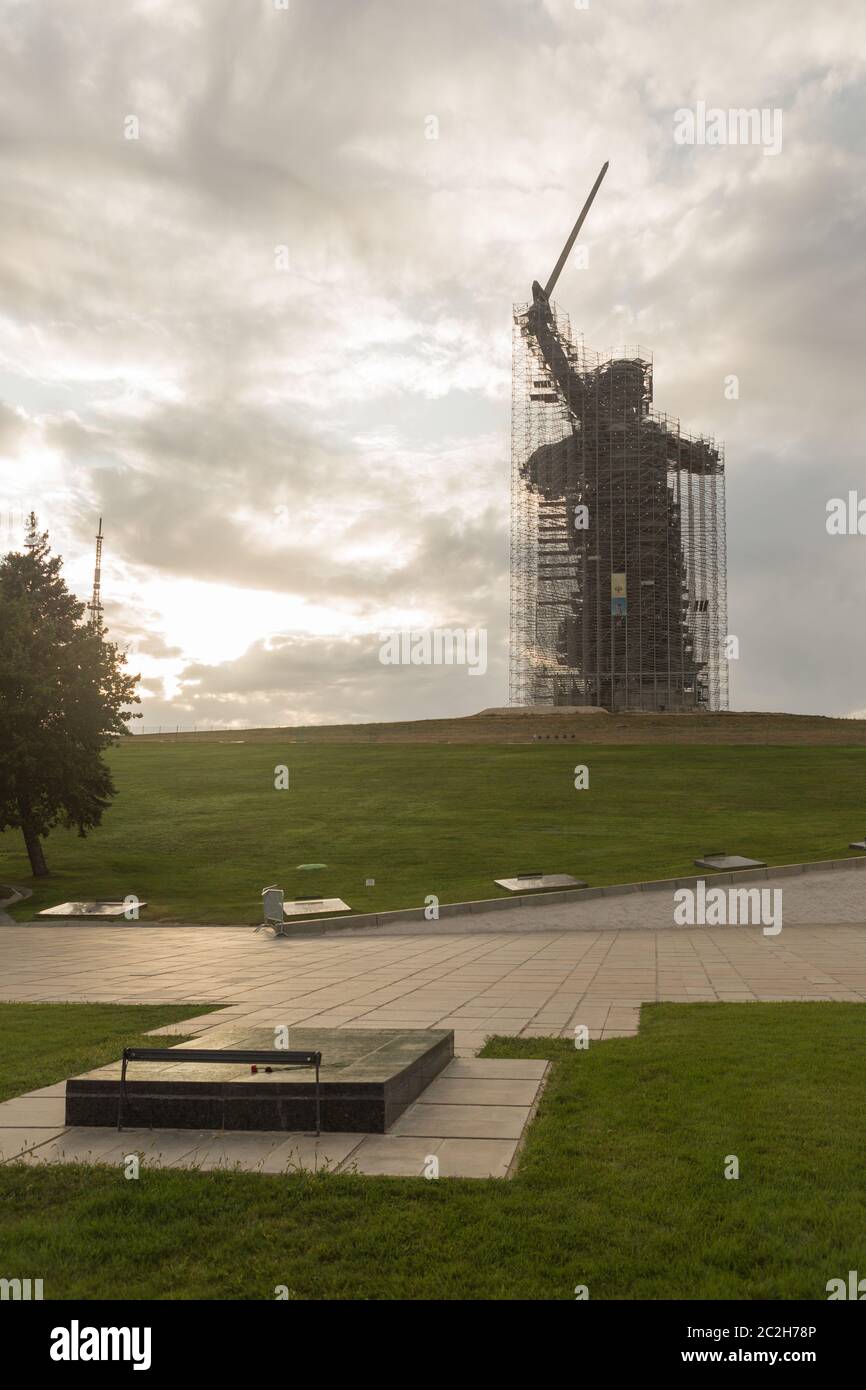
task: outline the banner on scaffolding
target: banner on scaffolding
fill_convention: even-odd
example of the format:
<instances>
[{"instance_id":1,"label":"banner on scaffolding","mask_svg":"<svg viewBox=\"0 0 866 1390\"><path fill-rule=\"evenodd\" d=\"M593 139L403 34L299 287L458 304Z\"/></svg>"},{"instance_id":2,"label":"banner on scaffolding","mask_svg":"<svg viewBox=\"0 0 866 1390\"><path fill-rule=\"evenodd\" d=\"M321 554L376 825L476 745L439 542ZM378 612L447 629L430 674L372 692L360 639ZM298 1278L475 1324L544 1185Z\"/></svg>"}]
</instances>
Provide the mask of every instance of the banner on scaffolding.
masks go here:
<instances>
[{"instance_id":1,"label":"banner on scaffolding","mask_svg":"<svg viewBox=\"0 0 866 1390\"><path fill-rule=\"evenodd\" d=\"M622 573L612 573L611 578L611 615L615 617L625 617L627 613L626 575Z\"/></svg>"}]
</instances>

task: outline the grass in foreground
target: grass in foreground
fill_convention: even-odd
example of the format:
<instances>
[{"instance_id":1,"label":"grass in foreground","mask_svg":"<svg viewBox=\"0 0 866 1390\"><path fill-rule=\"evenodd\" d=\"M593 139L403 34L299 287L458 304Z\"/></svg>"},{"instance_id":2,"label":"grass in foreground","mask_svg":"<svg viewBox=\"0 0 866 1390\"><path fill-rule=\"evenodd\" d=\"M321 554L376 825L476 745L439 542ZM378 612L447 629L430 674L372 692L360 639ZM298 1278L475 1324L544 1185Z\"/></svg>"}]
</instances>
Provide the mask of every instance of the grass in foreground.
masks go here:
<instances>
[{"instance_id":1,"label":"grass in foreground","mask_svg":"<svg viewBox=\"0 0 866 1390\"><path fill-rule=\"evenodd\" d=\"M593 885L690 874L695 856L712 849L743 852L776 864L845 856L854 831L862 835L866 748L725 746L398 746L129 742L112 751L111 761L119 793L100 828L84 839L58 829L45 842L52 879L33 883L18 831L0 835L0 879L35 888L33 897L11 909L23 921L43 907L73 898L138 896L148 902L145 919L248 923L259 921L260 891L268 883L279 883L288 896L342 896L357 913L421 905L430 893L444 902L502 896L493 879L517 872L571 872ZM274 771L281 763L290 769L290 790L274 790ZM574 767L589 766L590 790L574 789ZM299 874L297 864L323 861L328 871Z\"/></svg>"},{"instance_id":2,"label":"grass in foreground","mask_svg":"<svg viewBox=\"0 0 866 1390\"><path fill-rule=\"evenodd\" d=\"M866 1090L863 1085L866 1007L839 1003L646 1005L639 1037L593 1044L584 1054L562 1040L492 1039L484 1055L549 1057L555 1064L516 1176L512 1181L378 1179L326 1174L276 1176L143 1170L139 1181L126 1181L120 1169L0 1167L0 1228L3 1274L45 1278L46 1298L270 1299L281 1284L297 1299L571 1299L576 1284L587 1284L592 1299L825 1299L828 1279L866 1268ZM739 1180L723 1177L728 1155L739 1157Z\"/></svg>"},{"instance_id":3,"label":"grass in foreground","mask_svg":"<svg viewBox=\"0 0 866 1390\"><path fill-rule=\"evenodd\" d=\"M41 1003L0 1003L0 1101L52 1084L117 1059L125 1046L160 1046L160 1040L144 1036L148 1030L204 1014L219 1006L183 1005L177 1006Z\"/></svg>"}]
</instances>

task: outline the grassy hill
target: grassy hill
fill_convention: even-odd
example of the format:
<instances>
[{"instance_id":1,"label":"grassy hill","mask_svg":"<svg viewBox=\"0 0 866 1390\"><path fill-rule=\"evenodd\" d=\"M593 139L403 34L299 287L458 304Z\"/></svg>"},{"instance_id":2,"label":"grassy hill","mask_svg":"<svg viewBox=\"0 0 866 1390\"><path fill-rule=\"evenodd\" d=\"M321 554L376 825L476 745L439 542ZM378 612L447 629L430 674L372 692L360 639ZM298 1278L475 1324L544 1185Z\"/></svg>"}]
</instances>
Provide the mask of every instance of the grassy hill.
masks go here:
<instances>
[{"instance_id":1,"label":"grassy hill","mask_svg":"<svg viewBox=\"0 0 866 1390\"><path fill-rule=\"evenodd\" d=\"M842 722L849 731L849 746L802 742L794 745L655 743L603 746L587 738L525 743L386 744L328 741L329 730L299 741L292 731L267 731L267 736L203 735L187 740L129 739L110 753L119 793L100 828L85 839L57 830L45 843L52 880L34 885L17 831L0 836L0 880L34 888L34 897L12 911L21 920L39 908L75 897L123 897L132 892L149 902L146 919L247 923L258 922L261 888L275 882L291 895L340 895L358 912L422 905L430 893L443 902L499 896L495 877L537 870L571 872L595 884L688 874L695 856L710 848L748 853L774 864L845 856L849 841L866 831L866 747L850 738L861 727L852 721L812 721L820 728ZM574 767L580 762L589 766L590 790L574 790ZM274 790L275 767L289 767L290 789ZM297 864L323 861L329 868L317 874L297 872ZM594 729L608 726L607 716L584 716ZM720 720L763 718L768 716L720 716Z\"/></svg>"},{"instance_id":2,"label":"grassy hill","mask_svg":"<svg viewBox=\"0 0 866 1390\"><path fill-rule=\"evenodd\" d=\"M431 744L451 743L522 744L544 741L574 741L587 744L626 745L638 744L805 745L809 746L846 745L866 746L866 720L757 712L713 714L583 714L515 708L458 718L396 722L190 732L166 731L134 736L136 742L260 742L382 744L398 743Z\"/></svg>"}]
</instances>

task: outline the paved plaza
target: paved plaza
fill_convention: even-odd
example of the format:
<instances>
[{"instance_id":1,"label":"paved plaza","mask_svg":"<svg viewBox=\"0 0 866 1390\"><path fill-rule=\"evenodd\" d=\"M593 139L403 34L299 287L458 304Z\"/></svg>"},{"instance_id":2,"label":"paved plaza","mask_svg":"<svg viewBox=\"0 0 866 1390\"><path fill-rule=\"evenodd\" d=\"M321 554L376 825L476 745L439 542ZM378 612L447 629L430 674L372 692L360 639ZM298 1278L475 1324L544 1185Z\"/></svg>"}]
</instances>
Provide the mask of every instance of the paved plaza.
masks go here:
<instances>
[{"instance_id":1,"label":"paved plaza","mask_svg":"<svg viewBox=\"0 0 866 1390\"><path fill-rule=\"evenodd\" d=\"M670 893L641 893L590 902L538 905L448 921L275 940L242 928L24 925L0 928L0 993L7 1000L225 1004L217 1014L158 1030L162 1033L195 1033L206 1042L208 1029L235 1019L266 1025L368 1028L451 1028L458 1058L387 1136L360 1137L324 1135L315 1153L300 1136L265 1136L277 1155L258 1152L256 1160L283 1166L293 1140L303 1162L322 1161L363 1171L408 1171L397 1162L401 1145L411 1172L440 1144L443 1171L459 1171L454 1145L461 1141L500 1147L464 1149L465 1176L507 1173L543 1080L544 1063L519 1073L511 1065L473 1058L489 1035L567 1036L584 1024L595 1041L636 1033L643 1001L866 1000L866 872L837 870L761 882L784 890L784 927L778 936L765 936L759 926L674 928ZM52 1131L39 1146L58 1134L57 1087L0 1106L0 1133L14 1149L13 1131L43 1127L36 1108ZM166 1147L166 1161L176 1162L195 1147L199 1162L221 1162L232 1145L247 1160L255 1136L206 1136L195 1146L182 1134ZM114 1142L106 1133L67 1131L55 1140L61 1147Z\"/></svg>"}]
</instances>

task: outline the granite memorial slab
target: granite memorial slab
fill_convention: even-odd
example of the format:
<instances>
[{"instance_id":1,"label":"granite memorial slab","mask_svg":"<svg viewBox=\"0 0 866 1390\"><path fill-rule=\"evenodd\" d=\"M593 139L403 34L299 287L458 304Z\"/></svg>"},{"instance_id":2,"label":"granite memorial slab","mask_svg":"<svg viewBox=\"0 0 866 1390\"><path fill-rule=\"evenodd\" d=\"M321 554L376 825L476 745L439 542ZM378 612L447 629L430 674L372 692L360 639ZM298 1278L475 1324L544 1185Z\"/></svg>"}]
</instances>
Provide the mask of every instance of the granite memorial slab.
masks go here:
<instances>
[{"instance_id":1,"label":"granite memorial slab","mask_svg":"<svg viewBox=\"0 0 866 1390\"><path fill-rule=\"evenodd\" d=\"M106 900L80 901L67 902L40 911L36 916L121 918L131 909L126 901ZM135 912L147 906L147 901L137 900L135 904Z\"/></svg>"},{"instance_id":2,"label":"granite memorial slab","mask_svg":"<svg viewBox=\"0 0 866 1390\"><path fill-rule=\"evenodd\" d=\"M315 1069L293 1066L253 1072L249 1064L141 1062L128 1067L123 1122L127 1128L220 1129L231 1131L307 1131L315 1128ZM385 1133L452 1059L455 1047L452 1030L368 1030L289 1028L289 1049L321 1052L321 1127L323 1132ZM121 1068L119 1061L66 1081L65 1124L76 1126L117 1126ZM274 1049L274 1028L237 1024L207 1031L208 1049ZM201 1038L179 1045L177 1050L202 1048Z\"/></svg>"},{"instance_id":3,"label":"granite memorial slab","mask_svg":"<svg viewBox=\"0 0 866 1390\"><path fill-rule=\"evenodd\" d=\"M289 918L316 915L325 913L346 912L351 911L351 907L339 898L302 898L283 903L284 917Z\"/></svg>"},{"instance_id":4,"label":"granite memorial slab","mask_svg":"<svg viewBox=\"0 0 866 1390\"><path fill-rule=\"evenodd\" d=\"M519 893L544 890L587 887L586 883L568 874L555 874L534 873L530 874L520 874L513 877L494 880L496 884L513 893Z\"/></svg>"},{"instance_id":5,"label":"granite memorial slab","mask_svg":"<svg viewBox=\"0 0 866 1390\"><path fill-rule=\"evenodd\" d=\"M696 866L719 871L726 871L741 870L767 867L765 862L735 854L731 855L723 852L707 853L701 858L694 861Z\"/></svg>"}]
</instances>

